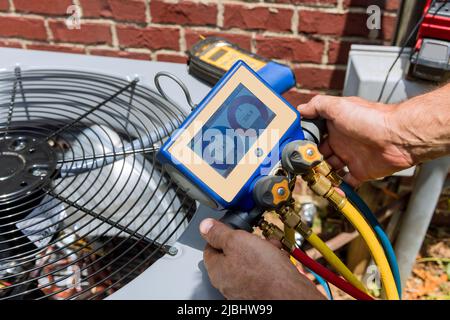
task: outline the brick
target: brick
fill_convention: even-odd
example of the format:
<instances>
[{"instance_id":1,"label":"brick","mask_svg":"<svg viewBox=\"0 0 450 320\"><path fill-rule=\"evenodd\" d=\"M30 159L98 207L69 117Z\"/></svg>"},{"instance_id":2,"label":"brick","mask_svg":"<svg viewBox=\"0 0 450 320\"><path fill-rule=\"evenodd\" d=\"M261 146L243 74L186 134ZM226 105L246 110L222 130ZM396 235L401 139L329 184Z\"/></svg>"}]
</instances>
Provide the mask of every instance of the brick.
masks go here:
<instances>
[{"instance_id":1,"label":"brick","mask_svg":"<svg viewBox=\"0 0 450 320\"><path fill-rule=\"evenodd\" d=\"M125 47L146 48L154 50L163 49L170 49L178 51L179 49L179 40L180 34L178 29L174 28L157 27L141 28L123 25L117 27L117 33L120 45Z\"/></svg>"},{"instance_id":2,"label":"brick","mask_svg":"<svg viewBox=\"0 0 450 320\"><path fill-rule=\"evenodd\" d=\"M79 0L83 10L83 16L91 18L113 18L120 21L145 22L146 20L146 14L145 16L146 9L144 0Z\"/></svg>"},{"instance_id":3,"label":"brick","mask_svg":"<svg viewBox=\"0 0 450 320\"><path fill-rule=\"evenodd\" d=\"M297 81L301 88L313 90L326 89L342 89L344 84L345 76L345 70L331 69L322 69L314 67L299 67L294 70L296 77Z\"/></svg>"},{"instance_id":4,"label":"brick","mask_svg":"<svg viewBox=\"0 0 450 320\"><path fill-rule=\"evenodd\" d=\"M296 4L296 5L301 4L307 5L324 6L328 7L337 5L337 0L276 0L275 2L279 3Z\"/></svg>"},{"instance_id":5,"label":"brick","mask_svg":"<svg viewBox=\"0 0 450 320\"><path fill-rule=\"evenodd\" d=\"M291 31L291 24L293 13L292 9L271 8L265 7L258 7L250 8L245 6L233 4L226 4L224 8L224 28L232 28L234 27L244 29L254 29L276 31Z\"/></svg>"},{"instance_id":6,"label":"brick","mask_svg":"<svg viewBox=\"0 0 450 320\"><path fill-rule=\"evenodd\" d=\"M183 1L176 3L169 3L159 0L152 0L150 3L150 10L152 18L152 22L159 23L173 23L181 25L199 25L203 26L210 25L216 25L217 17L217 4L209 4L187 1Z\"/></svg>"},{"instance_id":7,"label":"brick","mask_svg":"<svg viewBox=\"0 0 450 320\"><path fill-rule=\"evenodd\" d=\"M132 52L120 50L100 49L91 49L89 54L101 56L115 57L132 59L143 60L151 60L150 53L136 52Z\"/></svg>"},{"instance_id":8,"label":"brick","mask_svg":"<svg viewBox=\"0 0 450 320\"><path fill-rule=\"evenodd\" d=\"M395 31L397 18L396 17L388 16L383 16L382 18L381 31L381 36L378 37L381 38L385 40L390 40L393 38Z\"/></svg>"},{"instance_id":9,"label":"brick","mask_svg":"<svg viewBox=\"0 0 450 320\"><path fill-rule=\"evenodd\" d=\"M43 19L35 18L13 17L6 16L0 18L0 36L9 37L15 37L34 40L47 40L47 35Z\"/></svg>"},{"instance_id":10,"label":"brick","mask_svg":"<svg viewBox=\"0 0 450 320\"><path fill-rule=\"evenodd\" d=\"M353 13L339 14L335 13L301 10L299 13L299 32L328 35L351 36L358 36L367 37L370 30L367 28L366 23L368 15L364 13ZM381 31L378 36L379 38L390 39L395 25L395 17L382 16L382 20Z\"/></svg>"},{"instance_id":11,"label":"brick","mask_svg":"<svg viewBox=\"0 0 450 320\"><path fill-rule=\"evenodd\" d=\"M242 34L236 34L223 32L219 32L206 30L205 31L201 30L185 29L185 37L187 48L190 48L201 39L200 36L207 37L221 37L239 46L244 49L249 50L251 49L251 39L250 35Z\"/></svg>"},{"instance_id":12,"label":"brick","mask_svg":"<svg viewBox=\"0 0 450 320\"><path fill-rule=\"evenodd\" d=\"M299 31L301 32L317 34L338 35L363 35L367 32L361 29L365 22L366 15L362 14L340 14L324 12L306 11L301 10L299 13ZM353 29L354 30L358 31L357 34L352 34Z\"/></svg>"},{"instance_id":13,"label":"brick","mask_svg":"<svg viewBox=\"0 0 450 320\"><path fill-rule=\"evenodd\" d=\"M299 104L303 104L309 102L314 96L318 94L319 93L313 92L301 92L294 88L283 94L283 96L291 105L295 107L299 105Z\"/></svg>"},{"instance_id":14,"label":"brick","mask_svg":"<svg viewBox=\"0 0 450 320\"><path fill-rule=\"evenodd\" d=\"M64 21L50 21L49 24L51 30L53 34L53 37L56 42L69 42L89 44L112 44L112 38L111 29L110 25L106 24L96 23L89 23L85 22L81 24L81 29L68 29Z\"/></svg>"},{"instance_id":15,"label":"brick","mask_svg":"<svg viewBox=\"0 0 450 320\"><path fill-rule=\"evenodd\" d=\"M14 4L16 12L29 13L33 13L51 15L66 15L68 7L72 5L72 0L60 0L56 1L52 0L14 0Z\"/></svg>"},{"instance_id":16,"label":"brick","mask_svg":"<svg viewBox=\"0 0 450 320\"><path fill-rule=\"evenodd\" d=\"M0 47L18 48L22 48L22 44L18 41L4 40L0 40Z\"/></svg>"},{"instance_id":17,"label":"brick","mask_svg":"<svg viewBox=\"0 0 450 320\"><path fill-rule=\"evenodd\" d=\"M85 49L71 46L54 45L44 44L28 44L27 43L26 48L32 50L36 50L51 51L69 53L79 53L77 54L85 53Z\"/></svg>"},{"instance_id":18,"label":"brick","mask_svg":"<svg viewBox=\"0 0 450 320\"><path fill-rule=\"evenodd\" d=\"M7 0L0 0L0 11L8 11L9 9L9 1Z\"/></svg>"},{"instance_id":19,"label":"brick","mask_svg":"<svg viewBox=\"0 0 450 320\"><path fill-rule=\"evenodd\" d=\"M387 11L395 11L400 8L401 0L373 0L369 1L365 0L344 0L343 4L344 8L353 7L361 7L366 8L370 5L376 5L383 9Z\"/></svg>"},{"instance_id":20,"label":"brick","mask_svg":"<svg viewBox=\"0 0 450 320\"><path fill-rule=\"evenodd\" d=\"M156 56L156 60L159 61L169 62L186 64L187 62L187 56L183 55L176 54L162 53L158 53Z\"/></svg>"},{"instance_id":21,"label":"brick","mask_svg":"<svg viewBox=\"0 0 450 320\"><path fill-rule=\"evenodd\" d=\"M374 44L368 39L366 40L357 40L353 41L339 40L331 40L329 44L328 55L328 64L347 64L349 52L352 44Z\"/></svg>"},{"instance_id":22,"label":"brick","mask_svg":"<svg viewBox=\"0 0 450 320\"><path fill-rule=\"evenodd\" d=\"M328 56L328 63L331 64L346 64L348 59L348 55L351 47L352 42L344 41L330 41L329 45Z\"/></svg>"},{"instance_id":23,"label":"brick","mask_svg":"<svg viewBox=\"0 0 450 320\"><path fill-rule=\"evenodd\" d=\"M303 41L297 38L279 37L267 37L257 36L256 41L256 49L257 53L265 57L270 58L287 60L295 62L310 62L321 63L322 55L324 48L324 44L322 41L310 40Z\"/></svg>"},{"instance_id":24,"label":"brick","mask_svg":"<svg viewBox=\"0 0 450 320\"><path fill-rule=\"evenodd\" d=\"M111 6L108 0L79 0L83 11L83 17L88 18L112 18L113 15Z\"/></svg>"}]
</instances>

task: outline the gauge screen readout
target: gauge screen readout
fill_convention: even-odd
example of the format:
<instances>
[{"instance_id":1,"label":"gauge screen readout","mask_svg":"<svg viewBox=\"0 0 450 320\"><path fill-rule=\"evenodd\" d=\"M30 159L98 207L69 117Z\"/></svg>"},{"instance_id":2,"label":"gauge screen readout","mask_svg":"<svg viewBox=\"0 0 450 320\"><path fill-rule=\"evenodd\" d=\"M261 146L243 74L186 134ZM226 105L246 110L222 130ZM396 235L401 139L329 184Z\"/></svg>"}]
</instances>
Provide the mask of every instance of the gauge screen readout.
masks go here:
<instances>
[{"instance_id":1,"label":"gauge screen readout","mask_svg":"<svg viewBox=\"0 0 450 320\"><path fill-rule=\"evenodd\" d=\"M204 125L189 143L189 147L207 163L225 178L229 175L239 162L253 145L275 117L275 113L242 84L239 84L230 95Z\"/></svg>"}]
</instances>

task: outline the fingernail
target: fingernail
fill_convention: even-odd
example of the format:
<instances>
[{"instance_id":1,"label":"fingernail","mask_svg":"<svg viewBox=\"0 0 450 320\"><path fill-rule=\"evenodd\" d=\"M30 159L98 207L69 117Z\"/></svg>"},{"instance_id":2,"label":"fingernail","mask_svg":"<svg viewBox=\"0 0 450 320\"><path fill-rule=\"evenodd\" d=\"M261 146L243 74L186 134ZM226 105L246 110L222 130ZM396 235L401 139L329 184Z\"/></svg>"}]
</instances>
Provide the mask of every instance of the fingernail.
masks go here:
<instances>
[{"instance_id":1,"label":"fingernail","mask_svg":"<svg viewBox=\"0 0 450 320\"><path fill-rule=\"evenodd\" d=\"M333 188L342 196L345 196L345 194L343 190L337 187Z\"/></svg>"},{"instance_id":2,"label":"fingernail","mask_svg":"<svg viewBox=\"0 0 450 320\"><path fill-rule=\"evenodd\" d=\"M206 235L209 231L213 225L214 223L213 219L208 219L210 218L203 220L200 224L199 228L201 233Z\"/></svg>"}]
</instances>

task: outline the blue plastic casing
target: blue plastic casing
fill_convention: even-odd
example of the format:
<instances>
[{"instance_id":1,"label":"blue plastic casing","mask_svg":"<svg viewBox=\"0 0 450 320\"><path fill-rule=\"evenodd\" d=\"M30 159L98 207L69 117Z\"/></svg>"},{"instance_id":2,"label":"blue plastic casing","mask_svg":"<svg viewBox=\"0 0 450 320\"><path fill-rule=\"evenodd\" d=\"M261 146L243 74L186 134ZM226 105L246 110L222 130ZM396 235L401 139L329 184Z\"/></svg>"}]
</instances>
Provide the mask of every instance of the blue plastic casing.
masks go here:
<instances>
[{"instance_id":1,"label":"blue plastic casing","mask_svg":"<svg viewBox=\"0 0 450 320\"><path fill-rule=\"evenodd\" d=\"M264 67L260 69L257 73L262 79L266 81L273 90L279 94L282 94L295 86L296 82L295 76L291 69L287 66L274 62L268 62Z\"/></svg>"},{"instance_id":2,"label":"blue plastic casing","mask_svg":"<svg viewBox=\"0 0 450 320\"><path fill-rule=\"evenodd\" d=\"M180 174L200 190L212 200L215 202L217 209L232 209L246 211L251 210L255 205L252 194L253 187L258 178L263 177L262 172L267 173L277 164L280 159L283 147L288 143L294 140L303 140L304 138L302 129L300 123L300 113L293 107L261 78L261 76L256 73L246 64L242 61L238 61L233 66L221 79L201 102L181 124L180 129L186 128L203 110L224 85L234 74L240 67L246 67L262 84L266 86L286 104L286 107L291 108L297 116L298 121L294 121L293 123L266 157L262 163L231 201L226 201L221 197L205 183L202 181L183 164L174 162L168 149L181 134L179 129L168 139L161 148L157 156L159 161L164 165L169 164L178 171L177 174ZM276 155L277 159L272 159L272 155Z\"/></svg>"}]
</instances>

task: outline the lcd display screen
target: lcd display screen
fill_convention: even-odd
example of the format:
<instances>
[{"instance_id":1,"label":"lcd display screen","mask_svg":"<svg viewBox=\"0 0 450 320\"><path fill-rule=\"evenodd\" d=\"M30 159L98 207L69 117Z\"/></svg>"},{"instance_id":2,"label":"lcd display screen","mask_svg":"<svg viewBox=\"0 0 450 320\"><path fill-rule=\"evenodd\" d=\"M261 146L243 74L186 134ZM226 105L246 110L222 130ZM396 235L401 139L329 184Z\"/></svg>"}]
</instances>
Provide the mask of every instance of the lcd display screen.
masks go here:
<instances>
[{"instance_id":1,"label":"lcd display screen","mask_svg":"<svg viewBox=\"0 0 450 320\"><path fill-rule=\"evenodd\" d=\"M253 145L275 117L275 113L264 104L242 84L239 84L233 92L210 118L195 137L189 142L189 147L220 174L226 178Z\"/></svg>"}]
</instances>

